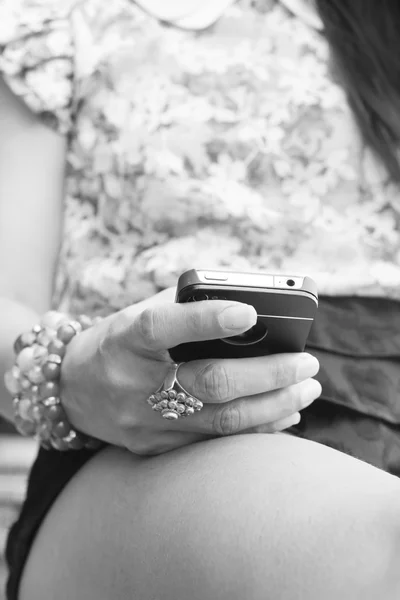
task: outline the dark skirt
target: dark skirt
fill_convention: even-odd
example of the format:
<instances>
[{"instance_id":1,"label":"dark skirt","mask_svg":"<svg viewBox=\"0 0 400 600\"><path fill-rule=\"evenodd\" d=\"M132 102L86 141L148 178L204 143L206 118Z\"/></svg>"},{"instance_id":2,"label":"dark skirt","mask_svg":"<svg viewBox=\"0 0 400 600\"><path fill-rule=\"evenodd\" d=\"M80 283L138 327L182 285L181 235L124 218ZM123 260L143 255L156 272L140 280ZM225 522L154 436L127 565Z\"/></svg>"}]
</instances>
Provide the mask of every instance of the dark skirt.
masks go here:
<instances>
[{"instance_id":1,"label":"dark skirt","mask_svg":"<svg viewBox=\"0 0 400 600\"><path fill-rule=\"evenodd\" d=\"M301 423L289 431L294 435L302 437L327 445L354 456L394 475L400 476L400 303L385 299L363 298L324 298L320 299L318 314L310 336L307 349L320 360L321 368L318 376L323 388L322 396L307 409L303 411ZM18 520L11 529L6 552L10 573L7 589L8 600L17 600L18 588L24 566L34 539L40 525L55 499L75 473L94 455L91 451L73 451L66 453L41 450L30 474L27 496Z\"/></svg>"}]
</instances>

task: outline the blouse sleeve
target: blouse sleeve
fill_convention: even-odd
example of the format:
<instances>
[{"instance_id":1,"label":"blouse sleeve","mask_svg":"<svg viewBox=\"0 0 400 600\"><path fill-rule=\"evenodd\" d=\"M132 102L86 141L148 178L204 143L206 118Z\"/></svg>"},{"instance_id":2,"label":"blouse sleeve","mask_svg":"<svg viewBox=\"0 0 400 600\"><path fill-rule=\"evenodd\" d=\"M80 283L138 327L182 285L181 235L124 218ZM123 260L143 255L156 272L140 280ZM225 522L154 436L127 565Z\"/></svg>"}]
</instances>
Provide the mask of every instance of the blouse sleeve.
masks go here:
<instances>
[{"instance_id":1,"label":"blouse sleeve","mask_svg":"<svg viewBox=\"0 0 400 600\"><path fill-rule=\"evenodd\" d=\"M74 2L67 0L0 0L0 74L15 95L19 96L32 111L44 122L61 133L66 133L70 130L73 93L73 42L71 32L71 14Z\"/></svg>"}]
</instances>

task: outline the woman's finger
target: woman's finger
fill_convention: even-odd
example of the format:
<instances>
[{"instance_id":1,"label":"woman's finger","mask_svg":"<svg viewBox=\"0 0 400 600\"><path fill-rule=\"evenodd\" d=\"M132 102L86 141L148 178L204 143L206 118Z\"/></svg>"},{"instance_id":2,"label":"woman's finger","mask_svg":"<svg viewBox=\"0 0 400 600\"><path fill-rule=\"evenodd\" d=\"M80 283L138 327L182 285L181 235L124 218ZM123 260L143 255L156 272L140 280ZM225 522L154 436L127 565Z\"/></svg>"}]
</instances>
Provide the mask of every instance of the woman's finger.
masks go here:
<instances>
[{"instance_id":1,"label":"woman's finger","mask_svg":"<svg viewBox=\"0 0 400 600\"><path fill-rule=\"evenodd\" d=\"M268 434L280 432L285 430L299 423L301 419L301 415L299 411L290 416L271 423L266 423L243 431L243 433L268 433Z\"/></svg>"},{"instance_id":2,"label":"woman's finger","mask_svg":"<svg viewBox=\"0 0 400 600\"><path fill-rule=\"evenodd\" d=\"M256 323L257 315L254 307L243 303L214 300L183 304L169 302L151 305L138 313L135 306L130 307L121 312L115 324L128 347L137 351L156 351L167 350L180 344L193 341L202 341L232 336L250 329Z\"/></svg>"},{"instance_id":3,"label":"woman's finger","mask_svg":"<svg viewBox=\"0 0 400 600\"><path fill-rule=\"evenodd\" d=\"M300 423L301 417L300 411L286 418L277 421L271 424L271 432L276 433L282 431ZM266 425L268 429L268 424L266 424Z\"/></svg>"},{"instance_id":4,"label":"woman's finger","mask_svg":"<svg viewBox=\"0 0 400 600\"><path fill-rule=\"evenodd\" d=\"M204 404L203 408L186 419L169 422L168 428L178 430L184 427L185 431L202 433L208 435L216 435L221 436L237 434L247 429L289 418L295 413L300 411L308 406L320 396L322 389L320 383L314 379L307 380L288 387L263 394L235 400L217 405L209 404Z\"/></svg>"},{"instance_id":5,"label":"woman's finger","mask_svg":"<svg viewBox=\"0 0 400 600\"><path fill-rule=\"evenodd\" d=\"M156 441L152 438L145 435L141 439L140 435L135 434L126 446L130 451L138 455L145 456L153 456L163 454L181 447L215 438L216 434L209 435L179 431L166 430L158 432ZM272 423L268 423L240 432L240 434L253 433L274 433L282 431L300 422L300 413L298 412L290 416Z\"/></svg>"},{"instance_id":6,"label":"woman's finger","mask_svg":"<svg viewBox=\"0 0 400 600\"><path fill-rule=\"evenodd\" d=\"M260 394L289 386L314 376L318 373L319 363L317 359L308 353L287 353L266 356L237 359L224 359L191 361L180 366L177 374L179 381L187 392L205 403L219 403L226 402L239 398Z\"/></svg>"}]
</instances>

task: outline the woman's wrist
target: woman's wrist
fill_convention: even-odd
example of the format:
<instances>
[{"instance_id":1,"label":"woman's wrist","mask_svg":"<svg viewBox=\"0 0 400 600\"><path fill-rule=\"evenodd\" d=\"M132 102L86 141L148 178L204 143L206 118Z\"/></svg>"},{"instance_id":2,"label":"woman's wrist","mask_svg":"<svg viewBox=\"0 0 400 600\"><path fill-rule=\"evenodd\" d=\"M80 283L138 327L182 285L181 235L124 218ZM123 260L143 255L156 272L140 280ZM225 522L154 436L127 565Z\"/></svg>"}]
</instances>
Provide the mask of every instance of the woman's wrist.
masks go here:
<instances>
[{"instance_id":1,"label":"woman's wrist","mask_svg":"<svg viewBox=\"0 0 400 600\"><path fill-rule=\"evenodd\" d=\"M12 399L4 383L4 374L11 369L15 361L15 356L13 350L14 341L21 331L30 330L34 324L41 320L38 312L28 305L9 297L1 296L0 299L0 401L0 418L4 418L12 423L14 415Z\"/></svg>"},{"instance_id":2,"label":"woman's wrist","mask_svg":"<svg viewBox=\"0 0 400 600\"><path fill-rule=\"evenodd\" d=\"M84 449L97 449L103 444L99 441L75 430L69 422L62 403L60 385L62 363L69 343L73 338L84 330L92 326L93 321L84 315L75 320L70 319L65 315L51 310L43 316L39 323L16 339L14 346L16 358L14 366L5 375L5 386L13 397L15 426L22 435L34 435L44 448L61 450Z\"/></svg>"}]
</instances>

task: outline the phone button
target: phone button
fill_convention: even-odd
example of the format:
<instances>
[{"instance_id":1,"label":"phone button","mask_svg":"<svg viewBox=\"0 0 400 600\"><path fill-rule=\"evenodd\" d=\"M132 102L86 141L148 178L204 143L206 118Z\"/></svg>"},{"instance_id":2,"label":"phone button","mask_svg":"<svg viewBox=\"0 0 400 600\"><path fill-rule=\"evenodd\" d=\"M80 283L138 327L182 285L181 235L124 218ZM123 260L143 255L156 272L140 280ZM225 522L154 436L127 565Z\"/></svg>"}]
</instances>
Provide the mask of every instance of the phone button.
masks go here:
<instances>
[{"instance_id":1,"label":"phone button","mask_svg":"<svg viewBox=\"0 0 400 600\"><path fill-rule=\"evenodd\" d=\"M227 281L228 279L228 274L220 273L205 272L204 274L204 278L207 280L222 281Z\"/></svg>"}]
</instances>

